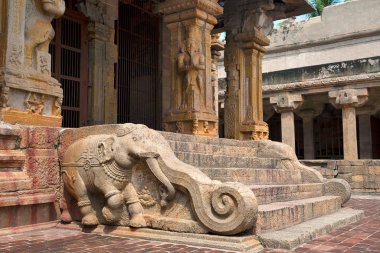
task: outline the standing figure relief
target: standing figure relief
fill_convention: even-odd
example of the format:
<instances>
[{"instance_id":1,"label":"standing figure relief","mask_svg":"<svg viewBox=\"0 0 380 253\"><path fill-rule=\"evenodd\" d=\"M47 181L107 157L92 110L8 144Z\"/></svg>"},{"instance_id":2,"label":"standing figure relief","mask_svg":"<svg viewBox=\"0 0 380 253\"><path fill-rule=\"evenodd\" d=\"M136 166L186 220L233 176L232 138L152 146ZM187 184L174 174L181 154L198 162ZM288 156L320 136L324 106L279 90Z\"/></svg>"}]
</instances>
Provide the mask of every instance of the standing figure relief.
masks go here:
<instances>
[{"instance_id":1,"label":"standing figure relief","mask_svg":"<svg viewBox=\"0 0 380 253\"><path fill-rule=\"evenodd\" d=\"M38 52L45 54L49 53L48 52L50 41L55 37L55 33L51 23L54 18L59 18L64 14L65 10L65 4L64 0L29 0L27 3L25 26L25 61L27 66L36 68L37 62L40 61L42 65L46 63L47 59L45 58L38 59ZM47 70L45 66L41 71L44 73L50 72L50 70Z\"/></svg>"},{"instance_id":2,"label":"standing figure relief","mask_svg":"<svg viewBox=\"0 0 380 253\"><path fill-rule=\"evenodd\" d=\"M180 48L180 52L178 55L178 68L181 73L184 73L184 77L182 87L182 101L180 107L182 109L187 109L198 110L199 104L196 100L202 95L202 90L204 89L203 70L205 70L205 56L201 53L200 32L193 27L190 27L188 31L188 36L184 43L185 45Z\"/></svg>"}]
</instances>

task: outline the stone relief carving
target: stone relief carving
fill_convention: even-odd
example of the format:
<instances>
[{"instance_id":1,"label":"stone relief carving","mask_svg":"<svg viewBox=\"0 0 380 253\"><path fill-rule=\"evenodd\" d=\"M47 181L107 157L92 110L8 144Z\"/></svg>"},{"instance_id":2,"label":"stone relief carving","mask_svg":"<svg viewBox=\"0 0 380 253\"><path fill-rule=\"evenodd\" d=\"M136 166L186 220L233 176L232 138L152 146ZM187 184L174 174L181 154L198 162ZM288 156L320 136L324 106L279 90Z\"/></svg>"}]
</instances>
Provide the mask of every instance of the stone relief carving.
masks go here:
<instances>
[{"instance_id":1,"label":"stone relief carving","mask_svg":"<svg viewBox=\"0 0 380 253\"><path fill-rule=\"evenodd\" d=\"M183 133L184 129L183 130L184 126L183 122L179 121L177 122L176 123L176 132L179 133Z\"/></svg>"},{"instance_id":2,"label":"stone relief carving","mask_svg":"<svg viewBox=\"0 0 380 253\"><path fill-rule=\"evenodd\" d=\"M185 232L205 233L210 232L217 234L230 235L239 233L253 227L257 214L257 203L253 192L247 187L239 183L223 183L210 179L197 168L182 162L175 156L168 143L161 134L142 125L125 124L112 126L114 134L103 134L110 133L109 126L101 126L70 130L68 131L78 131L78 135L83 136L81 131L88 131L87 137L79 139L69 146L64 154L62 164L65 189L76 201L81 212L80 219L84 225L107 224L123 224L135 227L148 227ZM62 217L65 222L70 222L72 218L68 210L64 210ZM131 216L128 222L123 222L126 216Z\"/></svg>"},{"instance_id":3,"label":"stone relief carving","mask_svg":"<svg viewBox=\"0 0 380 253\"><path fill-rule=\"evenodd\" d=\"M63 97L57 97L54 102L54 106L53 115L58 116L60 116L62 111L62 107Z\"/></svg>"},{"instance_id":4,"label":"stone relief carving","mask_svg":"<svg viewBox=\"0 0 380 253\"><path fill-rule=\"evenodd\" d=\"M22 47L20 46L12 45L9 58L9 63L15 66L20 66L22 63Z\"/></svg>"},{"instance_id":5,"label":"stone relief carving","mask_svg":"<svg viewBox=\"0 0 380 253\"><path fill-rule=\"evenodd\" d=\"M192 26L188 28L188 34L183 46L180 49L178 56L178 67L179 71L184 73L184 77L182 91L182 100L181 104L180 109L184 109L199 110L199 108L195 108L200 104L193 101L200 97L204 88L203 71L205 68L205 57L201 51L201 45L200 43L201 39L201 35L199 30L196 26Z\"/></svg>"},{"instance_id":6,"label":"stone relief carving","mask_svg":"<svg viewBox=\"0 0 380 253\"><path fill-rule=\"evenodd\" d=\"M38 96L37 94L29 92L26 97L25 100L26 112L36 114L42 114L42 112L44 108L45 96L43 95Z\"/></svg>"},{"instance_id":7,"label":"stone relief carving","mask_svg":"<svg viewBox=\"0 0 380 253\"><path fill-rule=\"evenodd\" d=\"M65 8L65 4L64 0L31 0L27 2L26 10L25 29L25 62L28 67L35 69L40 69L42 74L50 74L50 68L47 63L48 61L44 55L48 54L48 50L50 42L54 37L55 33L51 23L54 18L58 18L64 14ZM38 56L40 52L41 56Z\"/></svg>"}]
</instances>

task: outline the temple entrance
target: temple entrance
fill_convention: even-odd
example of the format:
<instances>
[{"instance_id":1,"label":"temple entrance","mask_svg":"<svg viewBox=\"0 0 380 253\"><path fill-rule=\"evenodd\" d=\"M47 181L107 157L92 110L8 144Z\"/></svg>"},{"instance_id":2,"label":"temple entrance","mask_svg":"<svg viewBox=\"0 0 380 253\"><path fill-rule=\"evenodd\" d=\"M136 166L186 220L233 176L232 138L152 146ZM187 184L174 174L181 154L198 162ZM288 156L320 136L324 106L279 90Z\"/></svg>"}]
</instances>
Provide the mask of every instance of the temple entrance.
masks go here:
<instances>
[{"instance_id":1,"label":"temple entrance","mask_svg":"<svg viewBox=\"0 0 380 253\"><path fill-rule=\"evenodd\" d=\"M66 11L64 16L58 20L54 20L53 25L56 34L54 39L49 46L49 51L52 56L52 76L58 80L62 84L63 94L62 114L63 118L62 127L78 127L86 125L87 119L87 102L88 68L87 23L86 17L75 9L74 0L66 1Z\"/></svg>"},{"instance_id":2,"label":"temple entrance","mask_svg":"<svg viewBox=\"0 0 380 253\"><path fill-rule=\"evenodd\" d=\"M160 16L153 13L154 1L130 0L119 1L119 18L117 30L118 56L118 79L117 83L118 87L118 104L117 119L118 123L125 123L127 122L144 124L153 129L161 129L161 89L159 65L160 33L160 25L161 21Z\"/></svg>"}]
</instances>

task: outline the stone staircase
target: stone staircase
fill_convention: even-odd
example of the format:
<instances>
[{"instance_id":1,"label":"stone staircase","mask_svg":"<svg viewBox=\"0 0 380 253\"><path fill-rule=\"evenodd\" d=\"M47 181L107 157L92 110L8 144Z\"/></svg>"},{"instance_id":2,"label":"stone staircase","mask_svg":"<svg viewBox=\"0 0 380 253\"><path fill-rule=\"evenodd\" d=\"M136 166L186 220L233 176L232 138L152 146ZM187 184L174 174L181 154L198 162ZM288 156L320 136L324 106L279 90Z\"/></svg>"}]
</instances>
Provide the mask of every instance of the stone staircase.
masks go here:
<instances>
[{"instance_id":1,"label":"stone staircase","mask_svg":"<svg viewBox=\"0 0 380 253\"><path fill-rule=\"evenodd\" d=\"M260 236L262 243L267 247L291 249L315 238L336 228L358 220L363 216L363 212L347 208L342 208L342 202L347 201L349 197L342 195L342 190L338 189L334 195L324 180L309 182L302 172L303 167L292 166L288 164L299 164L290 161L287 154L269 155L262 155L258 142L244 142L233 140L203 137L198 137L168 133L162 133L179 159L200 169L211 178L225 182L240 182L250 187L255 194L258 204L258 216L255 233Z\"/></svg>"}]
</instances>

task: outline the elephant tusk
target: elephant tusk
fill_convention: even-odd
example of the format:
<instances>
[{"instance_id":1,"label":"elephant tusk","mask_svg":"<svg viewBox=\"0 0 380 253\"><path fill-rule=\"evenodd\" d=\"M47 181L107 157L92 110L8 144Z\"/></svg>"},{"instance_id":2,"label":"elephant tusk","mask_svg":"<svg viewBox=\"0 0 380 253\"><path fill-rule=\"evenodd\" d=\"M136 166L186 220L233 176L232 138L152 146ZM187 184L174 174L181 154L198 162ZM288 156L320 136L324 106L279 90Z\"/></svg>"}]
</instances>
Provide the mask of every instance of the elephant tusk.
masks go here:
<instances>
[{"instance_id":1,"label":"elephant tusk","mask_svg":"<svg viewBox=\"0 0 380 253\"><path fill-rule=\"evenodd\" d=\"M162 199L161 201L162 201L161 205L164 206L168 203L166 202L169 201L173 199L175 195L175 191L176 192L174 187L166 176L162 171L157 160L157 156L147 156L149 157L144 157L147 164L150 169L155 176L166 188L167 192L166 194L161 191L160 191Z\"/></svg>"}]
</instances>

